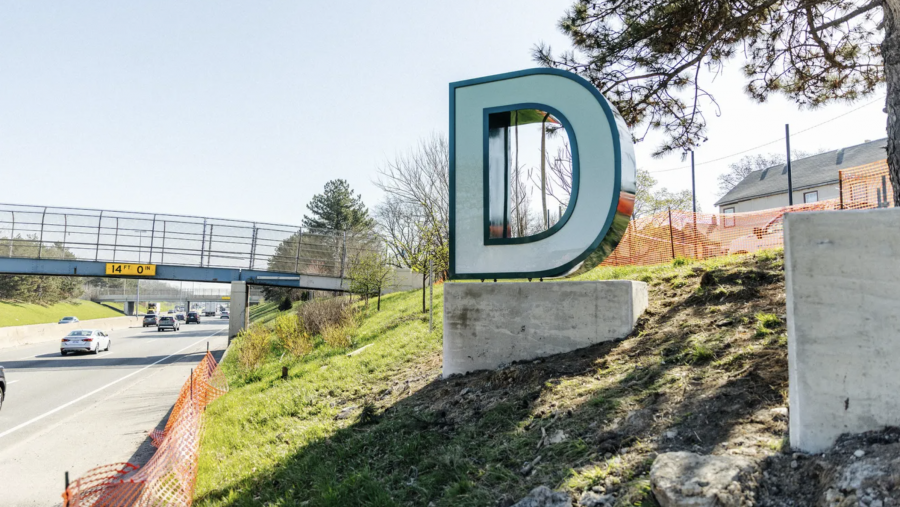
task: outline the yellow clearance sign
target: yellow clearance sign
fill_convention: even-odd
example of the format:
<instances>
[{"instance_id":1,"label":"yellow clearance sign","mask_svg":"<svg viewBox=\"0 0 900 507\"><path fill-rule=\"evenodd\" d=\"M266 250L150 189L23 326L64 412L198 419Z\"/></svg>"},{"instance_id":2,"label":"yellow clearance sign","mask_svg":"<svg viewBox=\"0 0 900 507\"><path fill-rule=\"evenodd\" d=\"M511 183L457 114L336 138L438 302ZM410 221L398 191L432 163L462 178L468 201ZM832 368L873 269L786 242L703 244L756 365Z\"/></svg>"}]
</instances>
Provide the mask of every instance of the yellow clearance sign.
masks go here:
<instances>
[{"instance_id":1,"label":"yellow clearance sign","mask_svg":"<svg viewBox=\"0 0 900 507\"><path fill-rule=\"evenodd\" d=\"M106 263L106 275L129 276L155 276L156 272L156 265L148 264L136 264L114 263Z\"/></svg>"}]
</instances>

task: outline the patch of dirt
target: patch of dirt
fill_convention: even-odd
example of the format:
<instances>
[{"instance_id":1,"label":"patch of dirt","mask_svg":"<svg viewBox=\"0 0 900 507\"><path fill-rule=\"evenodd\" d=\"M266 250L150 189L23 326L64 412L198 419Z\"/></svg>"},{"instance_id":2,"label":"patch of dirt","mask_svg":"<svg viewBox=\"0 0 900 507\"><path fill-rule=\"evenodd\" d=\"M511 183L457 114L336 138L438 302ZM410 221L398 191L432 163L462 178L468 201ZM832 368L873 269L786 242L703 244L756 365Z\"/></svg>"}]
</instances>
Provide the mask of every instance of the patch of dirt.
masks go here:
<instances>
[{"instance_id":1,"label":"patch of dirt","mask_svg":"<svg viewBox=\"0 0 900 507\"><path fill-rule=\"evenodd\" d=\"M496 371L486 371L440 380L440 355L396 372L390 387L368 395L365 401L388 418L402 408L412 408L424 430L441 432L450 437L464 435L500 406L509 407L517 424L515 432L480 435L489 445L506 446L519 452L492 466L504 467L524 479L503 490L490 489L502 503L542 484L568 491L576 499L586 491L616 495L618 505L656 505L648 486L650 466L658 453L672 451L740 455L760 461L767 474L760 489L762 506L814 505L833 466L820 465L820 459L794 459L787 449L787 394L788 382L783 255L771 254L758 257L749 256L731 265L709 269L698 263L650 277L650 305L630 337L569 353L511 365Z\"/></svg>"}]
</instances>

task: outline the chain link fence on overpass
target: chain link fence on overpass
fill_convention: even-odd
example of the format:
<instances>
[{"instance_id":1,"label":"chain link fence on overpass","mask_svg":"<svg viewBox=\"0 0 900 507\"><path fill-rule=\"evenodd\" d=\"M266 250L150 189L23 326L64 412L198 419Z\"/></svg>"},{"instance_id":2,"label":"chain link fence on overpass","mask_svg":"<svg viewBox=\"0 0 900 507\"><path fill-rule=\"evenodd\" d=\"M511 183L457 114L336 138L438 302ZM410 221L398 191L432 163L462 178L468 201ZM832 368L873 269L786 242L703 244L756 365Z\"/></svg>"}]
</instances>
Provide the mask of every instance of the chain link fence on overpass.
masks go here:
<instances>
[{"instance_id":1,"label":"chain link fence on overpass","mask_svg":"<svg viewBox=\"0 0 900 507\"><path fill-rule=\"evenodd\" d=\"M244 269L336 277L345 276L347 261L360 251L380 248L379 238L368 232L360 233L325 230L286 225L187 216L86 209L0 204L0 257L44 259L71 259L104 262L139 263L199 267Z\"/></svg>"}]
</instances>

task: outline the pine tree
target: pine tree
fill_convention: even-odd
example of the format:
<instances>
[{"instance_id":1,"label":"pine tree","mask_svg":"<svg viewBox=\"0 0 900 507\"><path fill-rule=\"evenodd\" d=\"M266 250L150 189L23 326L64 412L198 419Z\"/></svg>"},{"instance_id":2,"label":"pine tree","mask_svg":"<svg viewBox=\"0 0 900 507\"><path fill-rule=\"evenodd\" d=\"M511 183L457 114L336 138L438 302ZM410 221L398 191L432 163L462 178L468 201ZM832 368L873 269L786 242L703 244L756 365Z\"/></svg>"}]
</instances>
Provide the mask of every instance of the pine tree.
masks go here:
<instances>
[{"instance_id":1,"label":"pine tree","mask_svg":"<svg viewBox=\"0 0 900 507\"><path fill-rule=\"evenodd\" d=\"M577 0L558 23L560 28L572 41L575 50L555 54L544 43L535 48L534 57L541 65L574 71L592 82L613 104L638 137L651 128L665 132L667 138L656 150L656 155L685 152L706 141L705 108L719 109L714 97L701 85L701 70L719 73L725 64L742 64L748 94L761 103L774 94L781 94L801 106L815 107L834 102L850 102L875 94L881 84L887 84L887 158L897 204L900 200L900 0L748 0L744 1L698 0L674 2L670 0Z\"/></svg>"},{"instance_id":2,"label":"pine tree","mask_svg":"<svg viewBox=\"0 0 900 507\"><path fill-rule=\"evenodd\" d=\"M335 179L326 183L323 193L315 195L307 206L313 216L304 216L302 225L309 228L342 231L368 229L373 226L373 221L369 216L368 211L359 194L354 194L347 181L342 179Z\"/></svg>"}]
</instances>

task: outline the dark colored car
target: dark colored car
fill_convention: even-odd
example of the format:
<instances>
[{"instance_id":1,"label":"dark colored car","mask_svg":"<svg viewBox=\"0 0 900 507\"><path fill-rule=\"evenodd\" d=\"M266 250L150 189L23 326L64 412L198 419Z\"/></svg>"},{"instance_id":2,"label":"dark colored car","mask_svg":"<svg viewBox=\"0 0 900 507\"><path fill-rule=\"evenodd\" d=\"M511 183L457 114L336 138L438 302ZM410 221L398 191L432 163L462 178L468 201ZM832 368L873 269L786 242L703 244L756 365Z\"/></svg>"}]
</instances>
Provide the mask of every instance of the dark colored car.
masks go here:
<instances>
[{"instance_id":1,"label":"dark colored car","mask_svg":"<svg viewBox=\"0 0 900 507\"><path fill-rule=\"evenodd\" d=\"M5 377L4 368L0 365L0 408L1 410L5 397L7 386Z\"/></svg>"},{"instance_id":2,"label":"dark colored car","mask_svg":"<svg viewBox=\"0 0 900 507\"><path fill-rule=\"evenodd\" d=\"M157 316L155 315L148 315L144 317L143 322L143 327L154 326L158 325L157 324Z\"/></svg>"},{"instance_id":3,"label":"dark colored car","mask_svg":"<svg viewBox=\"0 0 900 507\"><path fill-rule=\"evenodd\" d=\"M183 313L179 313L175 315L176 320L181 321L185 321L185 316Z\"/></svg>"},{"instance_id":4,"label":"dark colored car","mask_svg":"<svg viewBox=\"0 0 900 507\"><path fill-rule=\"evenodd\" d=\"M195 323L199 324L200 322L200 317L199 313L195 312L189 312L187 315L186 320L186 324Z\"/></svg>"}]
</instances>

